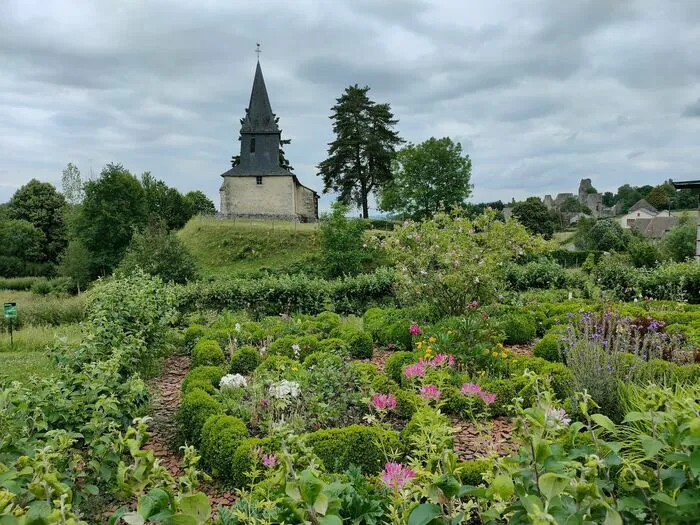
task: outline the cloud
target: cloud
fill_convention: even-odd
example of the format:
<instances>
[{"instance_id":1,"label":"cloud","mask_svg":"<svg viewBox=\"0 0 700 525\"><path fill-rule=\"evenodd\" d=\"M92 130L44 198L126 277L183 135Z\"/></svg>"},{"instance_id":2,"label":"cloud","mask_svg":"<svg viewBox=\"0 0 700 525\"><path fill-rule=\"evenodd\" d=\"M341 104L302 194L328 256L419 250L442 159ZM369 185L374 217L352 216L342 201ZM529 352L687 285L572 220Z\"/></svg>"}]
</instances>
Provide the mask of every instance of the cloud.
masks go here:
<instances>
[{"instance_id":1,"label":"cloud","mask_svg":"<svg viewBox=\"0 0 700 525\"><path fill-rule=\"evenodd\" d=\"M697 85L700 78L700 56L692 51L700 47L700 8L695 0L680 0L661 7L655 0L564 2L553 0L471 2L412 0L319 0L251 2L164 0L137 2L73 0L4 0L0 5L0 201L8 199L16 187L34 177L56 183L65 164L75 162L84 173L98 172L105 163L117 160L136 173L147 170L184 191L201 188L217 203L221 178L238 146L239 121L249 98L255 62L255 42L262 42L261 62L272 104L286 135L294 140L285 150L303 183L320 190L322 184L315 171L333 137L328 115L335 100L349 84L370 85L372 98L392 105L401 135L411 143L446 134L461 142L473 161L474 200L491 200L576 190L579 178L590 177L598 190L613 190L624 183L655 184L663 180L692 178L700 157L697 147L700 131L694 118L700 115ZM678 101L698 101L680 109ZM322 209L333 197L323 196Z\"/></svg>"}]
</instances>

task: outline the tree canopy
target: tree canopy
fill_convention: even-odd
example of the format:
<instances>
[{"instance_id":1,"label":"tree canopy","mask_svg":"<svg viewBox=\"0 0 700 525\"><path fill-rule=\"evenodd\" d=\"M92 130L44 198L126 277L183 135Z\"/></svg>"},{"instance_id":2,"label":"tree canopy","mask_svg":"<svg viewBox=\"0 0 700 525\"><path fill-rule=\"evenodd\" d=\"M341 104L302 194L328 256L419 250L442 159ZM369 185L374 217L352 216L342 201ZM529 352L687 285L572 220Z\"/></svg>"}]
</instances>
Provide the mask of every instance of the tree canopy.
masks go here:
<instances>
[{"instance_id":1,"label":"tree canopy","mask_svg":"<svg viewBox=\"0 0 700 525\"><path fill-rule=\"evenodd\" d=\"M555 215L536 197L528 197L525 201L514 204L512 208L512 213L515 218L532 233L537 234L541 234L546 239L551 239L558 221Z\"/></svg>"},{"instance_id":2,"label":"tree canopy","mask_svg":"<svg viewBox=\"0 0 700 525\"><path fill-rule=\"evenodd\" d=\"M382 188L392 178L391 165L395 155L395 148L402 142L394 128L398 121L394 117L389 104L373 102L368 96L369 86L361 88L357 84L347 88L332 108L333 131L336 137L329 145L328 158L318 165L319 174L324 180L324 193L333 192L339 193L338 200L344 204L361 207L363 217L368 218L368 197Z\"/></svg>"},{"instance_id":3,"label":"tree canopy","mask_svg":"<svg viewBox=\"0 0 700 525\"><path fill-rule=\"evenodd\" d=\"M188 192L184 197L186 203L189 209L191 216L200 215L212 215L216 214L216 209L214 203L200 190Z\"/></svg>"},{"instance_id":4,"label":"tree canopy","mask_svg":"<svg viewBox=\"0 0 700 525\"><path fill-rule=\"evenodd\" d=\"M393 179L381 189L380 208L419 220L430 217L438 211L451 209L462 204L470 196L472 187L470 181L472 164L468 155L463 155L461 144L453 142L449 137L437 139L433 137L420 144L408 144L397 153L393 169Z\"/></svg>"}]
</instances>

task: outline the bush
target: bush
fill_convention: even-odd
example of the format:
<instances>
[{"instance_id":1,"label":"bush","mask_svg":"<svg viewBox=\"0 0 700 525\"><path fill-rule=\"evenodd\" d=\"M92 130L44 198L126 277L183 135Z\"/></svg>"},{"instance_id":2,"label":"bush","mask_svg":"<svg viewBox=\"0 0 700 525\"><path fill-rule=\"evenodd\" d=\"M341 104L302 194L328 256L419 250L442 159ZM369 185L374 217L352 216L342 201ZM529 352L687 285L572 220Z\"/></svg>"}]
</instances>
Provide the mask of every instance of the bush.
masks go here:
<instances>
[{"instance_id":1,"label":"bush","mask_svg":"<svg viewBox=\"0 0 700 525\"><path fill-rule=\"evenodd\" d=\"M367 333L361 330L350 328L345 328L340 332L339 337L347 343L351 357L358 359L368 359L372 357L373 353L373 342L371 336Z\"/></svg>"},{"instance_id":2,"label":"bush","mask_svg":"<svg viewBox=\"0 0 700 525\"><path fill-rule=\"evenodd\" d=\"M487 407L479 397L472 396L468 397L461 392L460 389L452 385L446 385L441 388L442 396L441 398L444 404L444 412L462 417L473 416L477 418L483 416Z\"/></svg>"},{"instance_id":3,"label":"bush","mask_svg":"<svg viewBox=\"0 0 700 525\"><path fill-rule=\"evenodd\" d=\"M208 418L213 415L221 412L221 407L218 401L209 394L200 389L194 389L185 395L178 411L178 419L182 436L187 444L191 444L198 446L201 440L201 432L204 425Z\"/></svg>"},{"instance_id":4,"label":"bush","mask_svg":"<svg viewBox=\"0 0 700 525\"><path fill-rule=\"evenodd\" d=\"M46 277L12 277L10 278L0 278L0 290L29 291L35 284L46 281Z\"/></svg>"},{"instance_id":5,"label":"bush","mask_svg":"<svg viewBox=\"0 0 700 525\"><path fill-rule=\"evenodd\" d=\"M345 357L349 356L349 348L347 343L343 339L337 338L322 339L318 344L318 351L332 354L340 356Z\"/></svg>"},{"instance_id":6,"label":"bush","mask_svg":"<svg viewBox=\"0 0 700 525\"><path fill-rule=\"evenodd\" d=\"M228 415L216 414L209 417L202 428L201 437L201 443L199 450L204 466L210 469L213 474L227 481L232 478L232 470L233 464L231 460L243 440L249 437L248 429L241 419Z\"/></svg>"},{"instance_id":7,"label":"bush","mask_svg":"<svg viewBox=\"0 0 700 525\"><path fill-rule=\"evenodd\" d=\"M484 390L496 394L495 402L489 406L489 412L494 417L511 416L512 413L509 407L513 404L513 400L517 397L523 398L523 407L530 407L535 397L535 394L528 381L523 377L518 376L508 379L485 379L478 381Z\"/></svg>"},{"instance_id":8,"label":"bush","mask_svg":"<svg viewBox=\"0 0 700 525\"><path fill-rule=\"evenodd\" d=\"M411 351L413 348L413 339L410 333L411 321L406 319L395 321L389 328L388 337L389 338L388 342L397 345L399 349L406 351Z\"/></svg>"},{"instance_id":9,"label":"bush","mask_svg":"<svg viewBox=\"0 0 700 525\"><path fill-rule=\"evenodd\" d=\"M225 375L225 371L223 368L215 366L199 366L201 367L192 368L185 377L182 383L181 390L183 394L189 391L191 388L190 384L202 381L208 382L213 387L218 389L221 379Z\"/></svg>"},{"instance_id":10,"label":"bush","mask_svg":"<svg viewBox=\"0 0 700 525\"><path fill-rule=\"evenodd\" d=\"M223 352L219 345L216 341L205 339L200 339L194 347L192 354L191 366L195 368L201 366L218 366L223 365L225 361L225 357Z\"/></svg>"},{"instance_id":11,"label":"bush","mask_svg":"<svg viewBox=\"0 0 700 525\"><path fill-rule=\"evenodd\" d=\"M322 352L315 352L306 357L303 363L304 368L308 370L315 368L334 368L338 370L342 368L344 364L344 360L339 356Z\"/></svg>"},{"instance_id":12,"label":"bush","mask_svg":"<svg viewBox=\"0 0 700 525\"><path fill-rule=\"evenodd\" d=\"M229 370L231 374L249 375L260 365L261 359L259 351L254 346L243 346L236 350L235 350L231 358Z\"/></svg>"},{"instance_id":13,"label":"bush","mask_svg":"<svg viewBox=\"0 0 700 525\"><path fill-rule=\"evenodd\" d=\"M573 391L573 376L571 371L565 364L558 362L551 362L539 357L519 357L516 362L513 370L521 374L527 369L531 370L549 381L552 391L558 399L564 401L572 395Z\"/></svg>"},{"instance_id":14,"label":"bush","mask_svg":"<svg viewBox=\"0 0 700 525\"><path fill-rule=\"evenodd\" d=\"M358 382L363 385L371 385L375 379L379 374L376 367L372 363L358 362L353 362L349 364L350 368L358 378Z\"/></svg>"},{"instance_id":15,"label":"bush","mask_svg":"<svg viewBox=\"0 0 700 525\"><path fill-rule=\"evenodd\" d=\"M270 355L265 359L263 360L256 370L256 375L261 374L270 374L276 377L285 377L290 372L291 368L300 365L300 363L284 355Z\"/></svg>"},{"instance_id":16,"label":"bush","mask_svg":"<svg viewBox=\"0 0 700 525\"><path fill-rule=\"evenodd\" d=\"M507 281L511 288L518 290L525 290L533 288L545 289L550 288L562 288L566 283L566 273L563 267L553 260L547 258L543 258L539 260L529 262L523 265L510 265L507 272Z\"/></svg>"},{"instance_id":17,"label":"bush","mask_svg":"<svg viewBox=\"0 0 700 525\"><path fill-rule=\"evenodd\" d=\"M403 370L405 366L416 362L417 360L416 356L410 352L395 352L386 360L384 370L386 375L395 382L399 384L402 382L403 376Z\"/></svg>"},{"instance_id":18,"label":"bush","mask_svg":"<svg viewBox=\"0 0 700 525\"><path fill-rule=\"evenodd\" d=\"M491 461L483 459L478 460L474 460L462 461L457 464L457 477L463 485L477 486L485 482L482 473L491 471L494 465Z\"/></svg>"},{"instance_id":19,"label":"bush","mask_svg":"<svg viewBox=\"0 0 700 525\"><path fill-rule=\"evenodd\" d=\"M255 465L261 465L261 458L258 452L261 451L264 453L271 454L277 450L277 442L272 438L249 438L243 440L230 458L231 465L230 472L230 480L233 486L239 488L243 487L251 481L247 475Z\"/></svg>"},{"instance_id":20,"label":"bush","mask_svg":"<svg viewBox=\"0 0 700 525\"><path fill-rule=\"evenodd\" d=\"M404 450L397 432L385 430L377 427L369 427L361 425L353 425L347 427L321 430L305 435L305 441L322 461L327 470L334 472L344 472L352 465L359 467L364 474L371 475L378 473L387 460L382 450Z\"/></svg>"},{"instance_id":21,"label":"bush","mask_svg":"<svg viewBox=\"0 0 700 525\"><path fill-rule=\"evenodd\" d=\"M190 354L194 347L201 337L205 335L206 331L205 327L198 324L193 325L189 326L185 329L184 333L185 349Z\"/></svg>"},{"instance_id":22,"label":"bush","mask_svg":"<svg viewBox=\"0 0 700 525\"><path fill-rule=\"evenodd\" d=\"M700 263L693 261L683 263L674 263L664 264L641 276L640 283L641 291L643 295L659 299L678 300L682 298L693 304L700 304Z\"/></svg>"},{"instance_id":23,"label":"bush","mask_svg":"<svg viewBox=\"0 0 700 525\"><path fill-rule=\"evenodd\" d=\"M359 273L362 269L362 262L366 252L363 246L363 233L366 228L364 221L356 219L349 219L345 216L349 208L339 203L333 203L331 207L331 212L323 215L320 225L320 235L323 264L326 275L332 278L344 275L353 275Z\"/></svg>"},{"instance_id":24,"label":"bush","mask_svg":"<svg viewBox=\"0 0 700 525\"><path fill-rule=\"evenodd\" d=\"M561 336L554 334L546 334L534 345L533 350L534 356L542 358L552 362L562 362L560 351Z\"/></svg>"},{"instance_id":25,"label":"bush","mask_svg":"<svg viewBox=\"0 0 700 525\"><path fill-rule=\"evenodd\" d=\"M188 381L187 385L182 388L182 393L186 394L190 392L195 389L200 389L206 392L211 395L215 394L217 390L211 383L211 381L204 379L193 379L195 380Z\"/></svg>"},{"instance_id":26,"label":"bush","mask_svg":"<svg viewBox=\"0 0 700 525\"><path fill-rule=\"evenodd\" d=\"M289 335L278 339L271 344L268 350L268 355L281 355L303 361L309 355L317 350L319 341L315 336L293 336Z\"/></svg>"},{"instance_id":27,"label":"bush","mask_svg":"<svg viewBox=\"0 0 700 525\"><path fill-rule=\"evenodd\" d=\"M524 344L528 343L534 339L536 335L536 325L534 317L530 314L518 313L513 313L505 315L501 322L501 328L505 333L505 342L508 344Z\"/></svg>"},{"instance_id":28,"label":"bush","mask_svg":"<svg viewBox=\"0 0 700 525\"><path fill-rule=\"evenodd\" d=\"M679 366L674 363L660 359L654 359L642 363L633 370L632 377L633 381L643 385L649 383L654 383L662 386L666 385L671 386L677 382L678 370Z\"/></svg>"},{"instance_id":29,"label":"bush","mask_svg":"<svg viewBox=\"0 0 700 525\"><path fill-rule=\"evenodd\" d=\"M396 389L393 393L397 403L395 414L400 420L408 420L413 417L419 406L421 406L421 397L413 391L405 389Z\"/></svg>"},{"instance_id":30,"label":"bush","mask_svg":"<svg viewBox=\"0 0 700 525\"><path fill-rule=\"evenodd\" d=\"M334 329L338 328L341 323L341 319L339 315L333 312L325 311L320 313L316 316L315 320L321 332L326 335L330 333Z\"/></svg>"}]
</instances>

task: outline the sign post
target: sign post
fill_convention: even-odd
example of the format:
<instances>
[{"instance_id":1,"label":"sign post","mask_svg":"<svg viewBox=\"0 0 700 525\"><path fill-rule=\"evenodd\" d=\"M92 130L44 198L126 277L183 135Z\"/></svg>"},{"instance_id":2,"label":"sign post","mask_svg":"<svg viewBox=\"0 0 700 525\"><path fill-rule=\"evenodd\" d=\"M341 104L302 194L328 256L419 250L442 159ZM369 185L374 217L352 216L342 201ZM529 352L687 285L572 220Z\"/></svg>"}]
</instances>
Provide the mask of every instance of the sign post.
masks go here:
<instances>
[{"instance_id":1,"label":"sign post","mask_svg":"<svg viewBox=\"0 0 700 525\"><path fill-rule=\"evenodd\" d=\"M9 322L11 343L11 346L13 346L13 328L14 320L17 316L17 307L16 303L12 302L7 302L9 303L4 303L4 315L5 319Z\"/></svg>"}]
</instances>

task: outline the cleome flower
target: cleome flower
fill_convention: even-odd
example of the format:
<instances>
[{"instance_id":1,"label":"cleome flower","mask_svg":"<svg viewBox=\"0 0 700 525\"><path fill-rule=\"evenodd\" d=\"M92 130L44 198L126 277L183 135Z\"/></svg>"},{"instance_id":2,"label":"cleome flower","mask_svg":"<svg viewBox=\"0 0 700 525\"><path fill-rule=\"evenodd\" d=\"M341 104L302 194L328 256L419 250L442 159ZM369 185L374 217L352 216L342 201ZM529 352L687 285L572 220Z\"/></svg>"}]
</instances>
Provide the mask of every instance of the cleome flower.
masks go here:
<instances>
[{"instance_id":1,"label":"cleome flower","mask_svg":"<svg viewBox=\"0 0 700 525\"><path fill-rule=\"evenodd\" d=\"M247 381L245 377L240 374L227 374L221 378L219 386L221 390L229 390L237 388L245 388L247 385Z\"/></svg>"},{"instance_id":2,"label":"cleome flower","mask_svg":"<svg viewBox=\"0 0 700 525\"><path fill-rule=\"evenodd\" d=\"M384 469L381 473L381 479L388 488L393 489L401 489L416 475L414 471L403 465L396 463L387 463Z\"/></svg>"},{"instance_id":3,"label":"cleome flower","mask_svg":"<svg viewBox=\"0 0 700 525\"><path fill-rule=\"evenodd\" d=\"M425 385L420 388L419 393L422 398L429 400L438 400L441 396L441 391L434 385Z\"/></svg>"},{"instance_id":4,"label":"cleome flower","mask_svg":"<svg viewBox=\"0 0 700 525\"><path fill-rule=\"evenodd\" d=\"M281 380L281 381L272 385L269 390L270 396L279 399L290 397L295 398L299 396L300 392L300 386L298 382L285 380Z\"/></svg>"},{"instance_id":5,"label":"cleome flower","mask_svg":"<svg viewBox=\"0 0 700 525\"><path fill-rule=\"evenodd\" d=\"M551 427L555 430L558 430L567 426L570 424L571 420L568 416L565 410L561 409L555 409L550 407L546 409L545 414L545 421L546 425Z\"/></svg>"},{"instance_id":6,"label":"cleome flower","mask_svg":"<svg viewBox=\"0 0 700 525\"><path fill-rule=\"evenodd\" d=\"M397 405L397 401L392 394L380 394L376 393L373 397L371 401L371 406L380 411L391 410L395 409Z\"/></svg>"},{"instance_id":7,"label":"cleome flower","mask_svg":"<svg viewBox=\"0 0 700 525\"><path fill-rule=\"evenodd\" d=\"M420 334L421 330L418 324L414 323L412 323L409 329L409 334L412 336L416 336Z\"/></svg>"},{"instance_id":8,"label":"cleome flower","mask_svg":"<svg viewBox=\"0 0 700 525\"><path fill-rule=\"evenodd\" d=\"M262 461L263 465L267 468L273 468L277 463L277 459L275 455L262 454Z\"/></svg>"},{"instance_id":9,"label":"cleome flower","mask_svg":"<svg viewBox=\"0 0 700 525\"><path fill-rule=\"evenodd\" d=\"M410 379L417 377L421 377L425 374L426 370L426 364L421 357L417 363L410 365L405 366L403 372L406 377Z\"/></svg>"},{"instance_id":10,"label":"cleome flower","mask_svg":"<svg viewBox=\"0 0 700 525\"><path fill-rule=\"evenodd\" d=\"M466 383L462 385L461 390L462 394L467 395L477 395L482 391L480 385L472 383Z\"/></svg>"}]
</instances>

